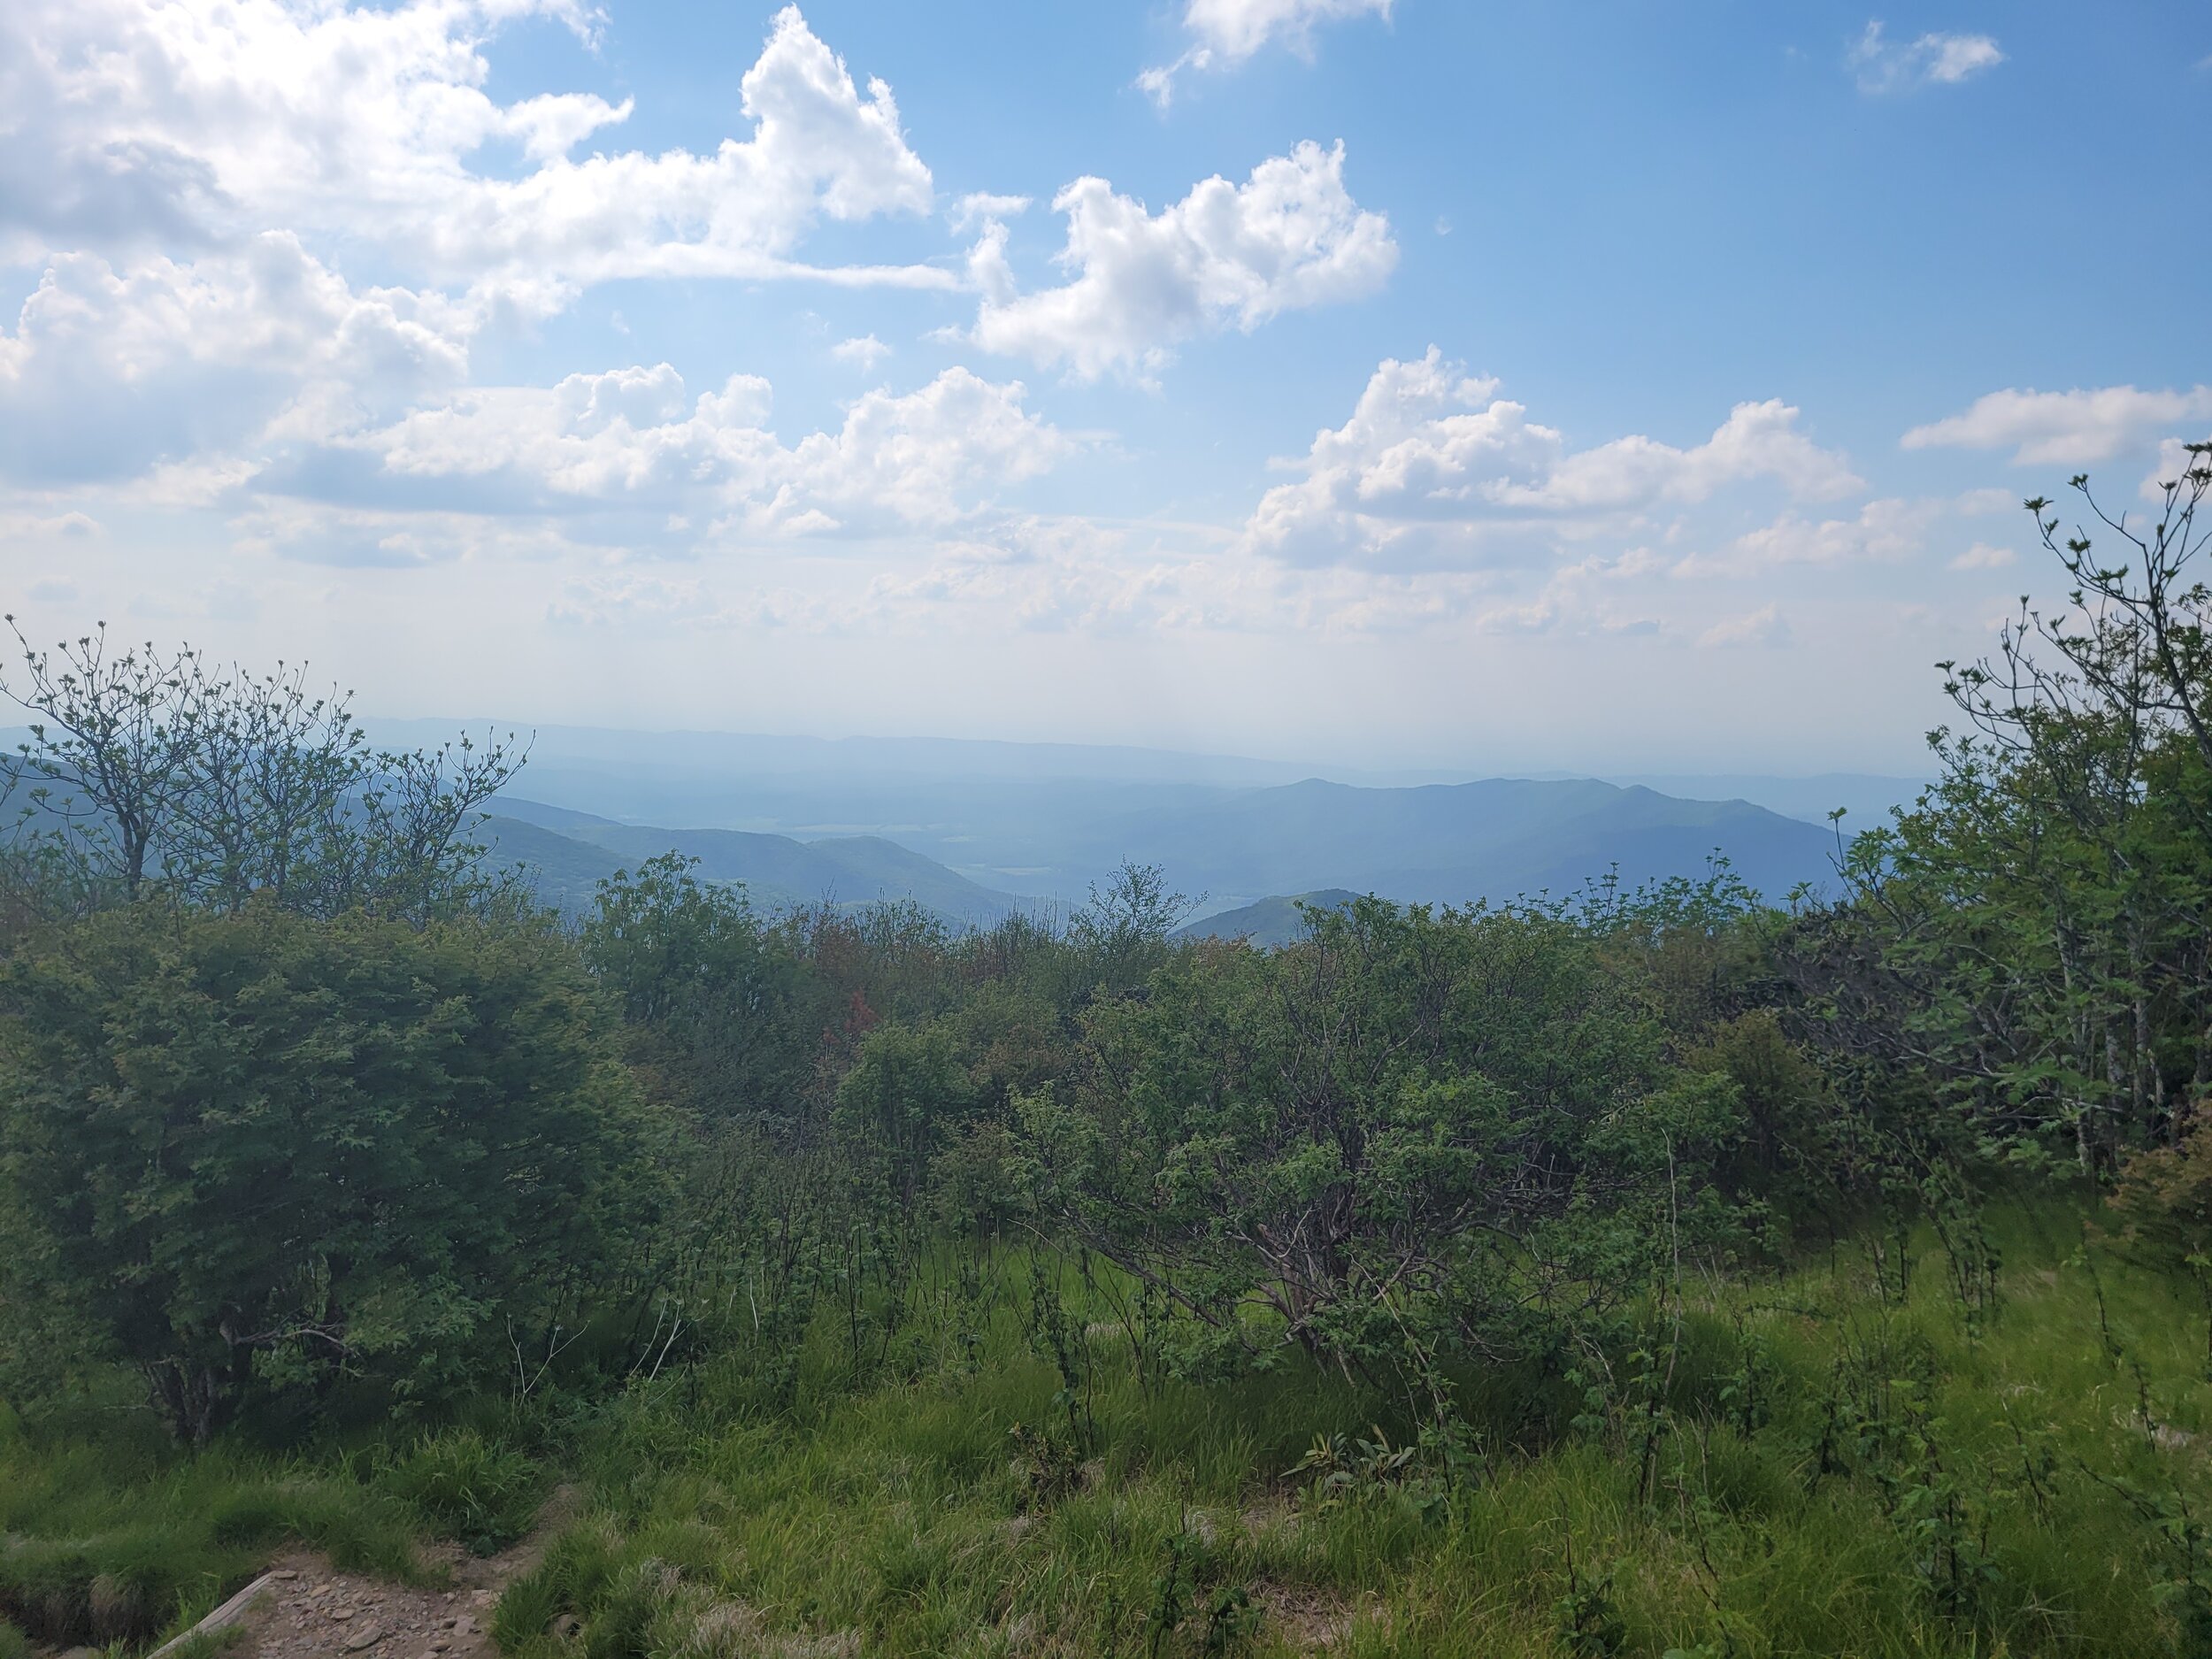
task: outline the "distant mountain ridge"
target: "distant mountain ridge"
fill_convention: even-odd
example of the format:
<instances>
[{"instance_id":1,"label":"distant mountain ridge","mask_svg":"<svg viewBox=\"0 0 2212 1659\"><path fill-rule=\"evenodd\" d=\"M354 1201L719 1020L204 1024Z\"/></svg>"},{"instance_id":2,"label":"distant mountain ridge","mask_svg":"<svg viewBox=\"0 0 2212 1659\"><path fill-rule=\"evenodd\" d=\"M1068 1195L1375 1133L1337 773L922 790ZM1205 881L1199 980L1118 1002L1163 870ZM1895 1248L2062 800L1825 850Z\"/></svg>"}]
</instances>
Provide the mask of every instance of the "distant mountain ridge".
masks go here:
<instances>
[{"instance_id":1,"label":"distant mountain ridge","mask_svg":"<svg viewBox=\"0 0 2212 1659\"><path fill-rule=\"evenodd\" d=\"M1584 778L1510 778L1386 785L1286 775L1275 763L1054 746L752 738L680 733L632 734L554 728L534 753L517 795L492 801L492 862L524 864L548 902L575 911L612 871L672 849L696 857L711 879L743 882L764 906L911 899L955 921L989 922L1026 904L1076 905L1124 859L1160 865L1179 889L1209 895L1217 913L1290 894L1369 890L1394 902L1460 902L1571 893L1613 871L1627 883L1701 873L1717 851L1753 887L1778 900L1802 883L1832 886L1839 831L1744 799L1706 799ZM1891 791L1878 777L1834 775L1767 781L1770 800L1806 808L1857 789L1874 817ZM929 772L930 764L979 766L975 775ZM431 735L385 727L388 740ZM1855 810L1844 833L1868 821Z\"/></svg>"},{"instance_id":2,"label":"distant mountain ridge","mask_svg":"<svg viewBox=\"0 0 2212 1659\"><path fill-rule=\"evenodd\" d=\"M491 801L492 814L484 829L489 863L522 864L548 902L571 910L587 905L599 879L672 850L696 860L698 874L712 881L742 883L755 902L772 909L814 902L856 903L911 900L955 922L988 924L1020 907L1018 899L988 889L897 843L873 835L803 841L782 835L712 828L673 829L619 823L586 812L503 795Z\"/></svg>"},{"instance_id":3,"label":"distant mountain ridge","mask_svg":"<svg viewBox=\"0 0 2212 1659\"><path fill-rule=\"evenodd\" d=\"M1630 886L1663 877L1701 874L1716 852L1725 856L1739 877L1774 899L1805 883L1823 887L1833 878L1834 833L1742 802L1695 802L1591 780L1500 780L1393 790L1364 790L1317 780L1243 794L1149 829L1146 849L1185 890L1207 890L1219 902L1342 887L1401 902L1453 902L1569 894L1612 871Z\"/></svg>"}]
</instances>

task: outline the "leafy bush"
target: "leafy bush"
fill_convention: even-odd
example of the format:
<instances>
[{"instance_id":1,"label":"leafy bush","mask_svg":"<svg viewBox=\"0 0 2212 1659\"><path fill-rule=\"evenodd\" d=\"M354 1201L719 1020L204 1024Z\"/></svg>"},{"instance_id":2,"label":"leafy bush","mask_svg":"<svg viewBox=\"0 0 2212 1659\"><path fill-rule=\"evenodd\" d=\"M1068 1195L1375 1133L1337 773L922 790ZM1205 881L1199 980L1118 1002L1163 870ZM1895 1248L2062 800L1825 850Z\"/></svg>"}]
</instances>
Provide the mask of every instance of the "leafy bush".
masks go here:
<instances>
[{"instance_id":1,"label":"leafy bush","mask_svg":"<svg viewBox=\"0 0 2212 1659\"><path fill-rule=\"evenodd\" d=\"M1635 1296L1697 1228L1726 1227L1725 1206L1694 1204L1716 1162L1740 1138L1740 1088L1723 1072L1685 1073L1670 1065L1635 958L1609 933L1555 909L1429 912L1367 899L1313 918L1308 941L1272 953L1231 946L1193 954L1156 973L1141 998L1106 998L1086 1013L1082 1086L1071 1099L1041 1094L1024 1106L1035 1193L1079 1240L1166 1292L1198 1339L1184 1356L1191 1365L1292 1341L1338 1363L1427 1365L1443 1350L1510 1358L1557 1340L1542 1324L1551 1311L1588 1312Z\"/></svg>"},{"instance_id":2,"label":"leafy bush","mask_svg":"<svg viewBox=\"0 0 2212 1659\"><path fill-rule=\"evenodd\" d=\"M181 1435L203 1444L250 1398L314 1400L340 1376L369 1377L403 1401L433 1398L503 1363L511 1333L549 1328L601 1279L652 1217L653 1193L642 1172L644 1123L624 1071L608 1053L588 983L566 942L537 927L453 920L422 930L357 914L324 924L257 904L232 914L193 913L151 901L91 918L44 951L9 963L0 986L9 1019L0 1055L0 1141L8 1202L36 1239L29 1271L44 1294L65 1301L148 1379L156 1404Z\"/></svg>"}]
</instances>

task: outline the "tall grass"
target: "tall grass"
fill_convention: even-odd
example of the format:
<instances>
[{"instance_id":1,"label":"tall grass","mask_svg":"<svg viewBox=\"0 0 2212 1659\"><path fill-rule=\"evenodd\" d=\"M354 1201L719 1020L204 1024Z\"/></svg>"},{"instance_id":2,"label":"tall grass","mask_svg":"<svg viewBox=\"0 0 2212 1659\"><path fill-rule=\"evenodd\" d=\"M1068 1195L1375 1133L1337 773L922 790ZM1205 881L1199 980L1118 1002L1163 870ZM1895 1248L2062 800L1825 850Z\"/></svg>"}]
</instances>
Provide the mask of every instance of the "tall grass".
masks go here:
<instances>
[{"instance_id":1,"label":"tall grass","mask_svg":"<svg viewBox=\"0 0 2212 1659\"><path fill-rule=\"evenodd\" d=\"M1059 1414L1062 1377L1033 1353L1012 1302L993 1315L979 1356L848 1394L822 1385L780 1417L757 1410L738 1372L708 1367L627 1398L582 1453L589 1513L502 1603L497 1631L511 1653L551 1659L557 1618L574 1615L591 1655L776 1651L779 1640L887 1655L1289 1653L1323 1644L1345 1654L2133 1655L2212 1652L2189 1609L2208 1578L2170 1517L2212 1512L2200 1435L2212 1401L2201 1368L2202 1317L2182 1289L2108 1257L2083 1265L2061 1218L2016 1216L1999 1233L2010 1262L1994 1307L1962 1306L1939 1256L1920 1261L1902 1296L1895 1267L1857 1251L1766 1283L1686 1287L1681 1307L1652 1310L1641 1340L1666 1344L1672 1378L1652 1397L1584 1398L1535 1372L1468 1377L1461 1395L1487 1456L1476 1477L1448 1484L1352 1471L1327 1492L1287 1475L1317 1434L1402 1443L1414 1430L1397 1402L1302 1363L1214 1387L1143 1381L1113 1333L1091 1325L1093 1439L1071 1476L1040 1475L1035 1430ZM1071 1275L1064 1287L1079 1317L1097 1317Z\"/></svg>"},{"instance_id":2,"label":"tall grass","mask_svg":"<svg viewBox=\"0 0 2212 1659\"><path fill-rule=\"evenodd\" d=\"M858 1377L842 1316L825 1318L769 1388L759 1363L733 1353L675 1369L589 1412L499 1412L432 1438L290 1462L222 1450L187 1461L137 1432L0 1428L0 1613L40 1640L145 1640L206 1607L292 1537L371 1572L419 1573L412 1537L431 1530L487 1547L516 1535L557 1472L579 1488L575 1517L497 1605L493 1632L514 1659L835 1655L2212 1655L2212 1572L2198 1517L2212 1515L2212 1394L2195 1292L2083 1245L2078 1220L2050 1209L2001 1218L1998 1295L1970 1308L1931 1244L1909 1269L1855 1245L1778 1278L1686 1284L1610 1342L1552 1365L1469 1372L1458 1379L1460 1468L1402 1453L1421 1429L1402 1400L1294 1356L1257 1374L1202 1385L1157 1376L1074 1272L1054 1275L1081 1343L1080 1406L1050 1345L1036 1341L1018 1255L956 1339L882 1344Z\"/></svg>"},{"instance_id":3,"label":"tall grass","mask_svg":"<svg viewBox=\"0 0 2212 1659\"><path fill-rule=\"evenodd\" d=\"M0 1424L0 1530L9 1540L0 1556L0 1618L33 1639L52 1645L141 1643L188 1627L259 1571L276 1548L291 1541L322 1550L339 1568L415 1581L429 1576L416 1543L424 1530L452 1532L450 1511L440 1506L439 1471L467 1463L467 1447L449 1448L449 1435L410 1449L286 1459L223 1447L193 1457L177 1453L150 1422L135 1416L49 1425L35 1433ZM7 1634L0 1634L0 1659L10 1659Z\"/></svg>"}]
</instances>

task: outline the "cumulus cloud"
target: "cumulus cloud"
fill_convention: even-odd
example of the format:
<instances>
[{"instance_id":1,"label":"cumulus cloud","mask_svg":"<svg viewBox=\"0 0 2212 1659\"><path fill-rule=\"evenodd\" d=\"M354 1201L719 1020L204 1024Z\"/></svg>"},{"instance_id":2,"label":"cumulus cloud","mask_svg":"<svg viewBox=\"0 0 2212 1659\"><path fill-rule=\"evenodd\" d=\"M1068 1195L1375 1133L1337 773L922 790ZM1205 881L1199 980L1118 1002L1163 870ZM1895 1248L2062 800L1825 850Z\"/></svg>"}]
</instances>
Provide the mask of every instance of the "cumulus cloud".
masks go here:
<instances>
[{"instance_id":1,"label":"cumulus cloud","mask_svg":"<svg viewBox=\"0 0 2212 1659\"><path fill-rule=\"evenodd\" d=\"M1432 347L1423 359L1379 365L1344 426L1321 432L1295 468L1303 477L1267 491L1245 527L1246 545L1289 563L1444 564L1479 558L1486 545L1536 533L1548 538L1621 520L1653 508L1700 503L1728 485L1755 479L1774 480L1798 498L1825 499L1861 488L1841 455L1817 446L1796 428L1798 411L1778 401L1740 403L1707 442L1685 449L1637 435L1574 452L1558 430L1531 421L1524 404L1496 397L1497 381L1470 376Z\"/></svg>"},{"instance_id":2,"label":"cumulus cloud","mask_svg":"<svg viewBox=\"0 0 2212 1659\"><path fill-rule=\"evenodd\" d=\"M905 142L891 89L879 80L859 91L845 65L787 6L741 83L741 105L752 130L705 153L612 150L578 158L570 152L632 112L590 93L547 94L503 104L488 94L485 46L500 24L525 16L550 17L588 36L596 17L577 0L413 0L391 7L261 0L18 0L0 28L0 245L20 260L57 246L107 251L225 244L272 227L340 235L380 248L447 284L485 284L543 310L580 284L649 274L757 277L804 272L790 256L814 222L931 211L931 173ZM842 280L947 285L949 274L925 267L847 267L812 273Z\"/></svg>"},{"instance_id":3,"label":"cumulus cloud","mask_svg":"<svg viewBox=\"0 0 2212 1659\"><path fill-rule=\"evenodd\" d=\"M831 348L831 356L839 362L854 366L864 373L871 373L879 362L892 353L892 349L872 334L866 335L845 339Z\"/></svg>"},{"instance_id":4,"label":"cumulus cloud","mask_svg":"<svg viewBox=\"0 0 2212 1659\"><path fill-rule=\"evenodd\" d=\"M2016 465L2061 465L2103 461L2164 428L2212 420L2212 387L2200 385L2187 390L2140 390L2130 385L2059 392L2010 388L1985 395L1964 412L1909 430L1901 441L1905 449L1954 447L1988 449L2013 447Z\"/></svg>"},{"instance_id":5,"label":"cumulus cloud","mask_svg":"<svg viewBox=\"0 0 2212 1659\"><path fill-rule=\"evenodd\" d=\"M317 437L465 377L474 315L436 294L395 287L356 290L285 233L264 233L231 251L182 263L157 257L120 270L94 252L57 257L22 307L12 333L0 334L0 473L39 484L137 477L162 462L181 464L246 443Z\"/></svg>"},{"instance_id":6,"label":"cumulus cloud","mask_svg":"<svg viewBox=\"0 0 2212 1659\"><path fill-rule=\"evenodd\" d=\"M672 511L692 504L716 515L722 533L801 534L956 523L994 497L998 490L1044 472L1073 449L1072 441L1024 407L1020 383L994 384L956 367L910 394L872 391L849 404L838 431L812 433L787 447L767 426L772 392L766 380L741 374L695 398L669 364L570 376L550 388L471 388L339 446L371 462L393 491L492 511L551 511L594 505Z\"/></svg>"},{"instance_id":7,"label":"cumulus cloud","mask_svg":"<svg viewBox=\"0 0 2212 1659\"><path fill-rule=\"evenodd\" d=\"M1165 365L1176 343L1202 332L1234 326L1248 331L1281 312L1360 297L1380 288L1397 262L1398 250L1385 216L1360 209L1343 186L1344 149L1307 142L1256 166L1242 185L1215 176L1195 186L1183 200L1155 214L1095 176L1079 179L1059 193L1053 206L1068 219L1067 242L1057 260L1072 276L1064 286L1022 295L1006 262L1004 226L993 220L971 260L972 277L985 296L969 338L986 349L1065 369L1073 378L1088 380L1112 371L1141 377Z\"/></svg>"},{"instance_id":8,"label":"cumulus cloud","mask_svg":"<svg viewBox=\"0 0 2212 1659\"><path fill-rule=\"evenodd\" d=\"M1941 501L1884 498L1868 503L1855 517L1811 520L1794 511L1786 512L1770 524L1738 537L1718 554L1693 554L1674 564L1671 574L1683 577L1754 575L1786 565L1833 565L1901 560L1922 549L1929 529L1947 506Z\"/></svg>"},{"instance_id":9,"label":"cumulus cloud","mask_svg":"<svg viewBox=\"0 0 2212 1659\"><path fill-rule=\"evenodd\" d=\"M2005 55L1993 38L1983 34L1928 33L1909 42L1889 41L1880 20L1871 20L1847 54L1847 65L1855 73L1860 90L1870 94L1888 94L1927 86L1958 84L2005 61Z\"/></svg>"},{"instance_id":10,"label":"cumulus cloud","mask_svg":"<svg viewBox=\"0 0 2212 1659\"><path fill-rule=\"evenodd\" d=\"M1272 42L1280 42L1302 55L1311 55L1313 32L1322 23L1370 15L1388 20L1393 0L1187 0L1182 24L1194 42L1173 63L1144 70L1136 84L1164 110L1171 103L1176 76L1187 71L1231 66L1242 63Z\"/></svg>"}]
</instances>

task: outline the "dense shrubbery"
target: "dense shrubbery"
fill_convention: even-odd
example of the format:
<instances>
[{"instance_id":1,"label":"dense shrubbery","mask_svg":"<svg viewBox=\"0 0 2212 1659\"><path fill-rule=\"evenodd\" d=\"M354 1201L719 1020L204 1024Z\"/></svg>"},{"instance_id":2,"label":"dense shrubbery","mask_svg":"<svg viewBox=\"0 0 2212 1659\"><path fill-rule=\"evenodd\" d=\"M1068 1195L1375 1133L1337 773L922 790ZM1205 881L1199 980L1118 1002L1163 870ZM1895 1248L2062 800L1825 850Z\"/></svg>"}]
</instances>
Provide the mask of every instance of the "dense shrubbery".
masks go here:
<instances>
[{"instance_id":1,"label":"dense shrubbery","mask_svg":"<svg viewBox=\"0 0 2212 1659\"><path fill-rule=\"evenodd\" d=\"M509 1342L537 1346L621 1264L656 1215L643 1109L603 1036L588 981L567 946L539 926L454 918L422 929L357 913L323 924L256 902L237 912L189 910L146 901L99 915L7 964L0 987L11 1019L0 1065L0 1149L10 1198L36 1253L18 1266L50 1305L65 1306L148 1379L160 1408L180 1432L201 1442L250 1402L323 1396L343 1378L373 1379L400 1399L443 1398L460 1382L499 1374Z\"/></svg>"},{"instance_id":2,"label":"dense shrubbery","mask_svg":"<svg viewBox=\"0 0 2212 1659\"><path fill-rule=\"evenodd\" d=\"M1740 1230L1715 1173L1745 1137L1741 1088L1723 1067L1693 1071L1675 1063L1686 1033L1669 1032L1650 982L1649 954L1667 945L1679 895L1668 891L1595 919L1563 909L1430 913L1369 901L1313 917L1310 939L1277 952L1213 947L1155 973L1144 999L1104 999L1086 1011L1072 1087L1025 1100L1023 1125L1043 1200L1063 1226L1141 1279L1205 1332L1202 1347L1261 1353L1288 1340L1330 1361L1366 1364L1442 1352L1512 1361L1559 1344L1575 1323L1634 1297L1682 1251L1729 1247Z\"/></svg>"}]
</instances>

